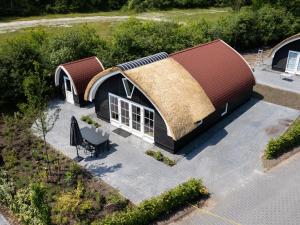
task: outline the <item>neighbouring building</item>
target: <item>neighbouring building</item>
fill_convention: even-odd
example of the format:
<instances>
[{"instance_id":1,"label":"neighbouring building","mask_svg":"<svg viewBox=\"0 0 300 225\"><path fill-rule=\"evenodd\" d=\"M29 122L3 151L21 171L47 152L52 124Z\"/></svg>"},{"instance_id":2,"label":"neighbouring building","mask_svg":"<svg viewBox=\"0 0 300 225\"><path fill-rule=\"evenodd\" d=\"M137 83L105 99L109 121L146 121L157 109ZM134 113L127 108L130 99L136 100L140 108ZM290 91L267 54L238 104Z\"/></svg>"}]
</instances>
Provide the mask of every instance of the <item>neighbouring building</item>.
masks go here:
<instances>
[{"instance_id":1,"label":"neighbouring building","mask_svg":"<svg viewBox=\"0 0 300 225\"><path fill-rule=\"evenodd\" d=\"M58 66L55 73L55 85L59 87L60 93L63 99L72 104L77 105L81 107L87 103L83 98L86 87L89 82L93 77L105 69L97 57L90 57L70 62Z\"/></svg>"},{"instance_id":2,"label":"neighbouring building","mask_svg":"<svg viewBox=\"0 0 300 225\"><path fill-rule=\"evenodd\" d=\"M212 42L204 44L168 55L164 52L121 64L103 71L99 73L91 79L85 91L84 100L94 102L97 116L101 119L109 122L114 126L121 128L150 142L174 153L197 135L202 132L218 120L232 111L251 97L253 87L256 83L251 69L243 57L227 44L220 39Z\"/></svg>"},{"instance_id":3,"label":"neighbouring building","mask_svg":"<svg viewBox=\"0 0 300 225\"><path fill-rule=\"evenodd\" d=\"M281 42L274 47L271 52L270 55L272 62L272 69L274 70L295 74L299 74L300 76L300 33L297 34L286 39Z\"/></svg>"}]
</instances>

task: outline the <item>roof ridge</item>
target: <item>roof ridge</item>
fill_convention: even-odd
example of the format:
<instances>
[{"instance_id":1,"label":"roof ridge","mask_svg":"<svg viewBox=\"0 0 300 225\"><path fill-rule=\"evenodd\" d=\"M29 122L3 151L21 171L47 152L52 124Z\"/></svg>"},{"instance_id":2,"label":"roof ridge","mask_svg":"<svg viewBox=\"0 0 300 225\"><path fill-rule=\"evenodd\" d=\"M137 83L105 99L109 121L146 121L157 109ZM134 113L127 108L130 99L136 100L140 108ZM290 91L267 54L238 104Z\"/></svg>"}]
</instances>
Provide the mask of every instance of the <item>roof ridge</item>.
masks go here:
<instances>
[{"instance_id":1,"label":"roof ridge","mask_svg":"<svg viewBox=\"0 0 300 225\"><path fill-rule=\"evenodd\" d=\"M90 59L94 58L98 58L96 56L93 56L89 57L81 59L76 60L62 64L60 65L62 66L76 63Z\"/></svg>"},{"instance_id":2,"label":"roof ridge","mask_svg":"<svg viewBox=\"0 0 300 225\"><path fill-rule=\"evenodd\" d=\"M221 39L217 39L215 40L201 44L188 48L172 53L169 55L171 56L184 52L197 48L205 46L211 44L221 41Z\"/></svg>"}]
</instances>

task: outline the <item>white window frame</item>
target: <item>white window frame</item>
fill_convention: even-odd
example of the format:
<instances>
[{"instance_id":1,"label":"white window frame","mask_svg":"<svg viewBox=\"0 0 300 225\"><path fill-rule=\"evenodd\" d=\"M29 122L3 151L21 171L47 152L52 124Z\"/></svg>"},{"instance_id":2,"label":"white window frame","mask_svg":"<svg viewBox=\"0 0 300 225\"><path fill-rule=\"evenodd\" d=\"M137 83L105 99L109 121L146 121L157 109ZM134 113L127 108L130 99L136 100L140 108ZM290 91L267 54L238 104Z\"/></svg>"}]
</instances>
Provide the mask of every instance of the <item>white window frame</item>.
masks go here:
<instances>
[{"instance_id":1,"label":"white window frame","mask_svg":"<svg viewBox=\"0 0 300 225\"><path fill-rule=\"evenodd\" d=\"M300 62L300 52L296 51L289 50L291 51L288 52L288 56L286 64L285 72L290 73L296 74L300 74L300 71L297 71L298 66ZM296 53L297 55L295 64L295 68L292 70L288 69L288 64L290 57L289 58L290 53Z\"/></svg>"},{"instance_id":2,"label":"white window frame","mask_svg":"<svg viewBox=\"0 0 300 225\"><path fill-rule=\"evenodd\" d=\"M134 91L135 87L127 78L122 78L123 85L127 96L127 98L131 99ZM132 84L133 86L131 93L129 93L128 87L128 83Z\"/></svg>"},{"instance_id":3,"label":"white window frame","mask_svg":"<svg viewBox=\"0 0 300 225\"><path fill-rule=\"evenodd\" d=\"M109 101L109 109L110 121L113 126L119 127L135 135L140 137L148 142L153 143L154 143L155 125L155 111L152 109L126 99L119 96L111 93L109 91L108 95ZM144 113L145 109L153 113L153 136L150 136L144 133ZM140 108L141 110L141 120L140 124L141 126L141 131L136 130L132 128L132 105L134 105ZM120 102L121 100L125 102L129 103L129 127L121 123L121 104ZM111 106L110 97L117 97L118 101L118 111L119 117L118 115L118 120L113 119L111 116Z\"/></svg>"},{"instance_id":4,"label":"white window frame","mask_svg":"<svg viewBox=\"0 0 300 225\"><path fill-rule=\"evenodd\" d=\"M227 101L225 108L225 110L226 111L222 112L221 116L223 116L227 114L228 110L228 103Z\"/></svg>"}]
</instances>

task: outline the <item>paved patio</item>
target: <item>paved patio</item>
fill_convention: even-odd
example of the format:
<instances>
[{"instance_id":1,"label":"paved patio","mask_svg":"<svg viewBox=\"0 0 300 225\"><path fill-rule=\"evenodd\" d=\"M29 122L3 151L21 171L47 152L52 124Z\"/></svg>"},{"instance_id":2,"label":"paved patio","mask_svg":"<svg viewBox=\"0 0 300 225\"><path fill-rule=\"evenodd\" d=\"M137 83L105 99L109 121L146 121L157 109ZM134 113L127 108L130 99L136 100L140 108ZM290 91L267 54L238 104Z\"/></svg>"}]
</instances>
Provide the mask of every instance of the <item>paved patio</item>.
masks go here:
<instances>
[{"instance_id":1,"label":"paved patio","mask_svg":"<svg viewBox=\"0 0 300 225\"><path fill-rule=\"evenodd\" d=\"M190 177L202 178L215 199L223 198L240 187L245 185L263 172L260 157L269 139L278 135L286 129L289 123L299 115L299 111L265 102L253 99L244 105L188 145L175 157L178 161L174 167L169 167L148 156L144 152L153 146L132 135L125 139L113 133L109 136L113 144L111 152L96 159L88 157L80 163L94 174L119 190L126 197L136 203L156 195L185 181ZM87 125L79 119L82 115L93 114L95 108L79 108L73 105L59 101L55 101L51 103L52 108L57 107L61 108L60 116L52 131L48 133L47 139L50 144L64 154L72 158L76 156L75 148L69 146L69 133L70 119L72 115L76 115L80 128ZM110 131L114 129L111 125L99 120L102 130Z\"/></svg>"},{"instance_id":2,"label":"paved patio","mask_svg":"<svg viewBox=\"0 0 300 225\"><path fill-rule=\"evenodd\" d=\"M296 225L300 224L300 176L299 172L300 168L300 155L299 153L287 160L266 173L262 174L257 174L255 179L253 179L247 183L247 185L241 186L211 207L210 207L204 209L209 211L196 210L183 218L178 220L173 224L182 225L267 225Z\"/></svg>"},{"instance_id":3,"label":"paved patio","mask_svg":"<svg viewBox=\"0 0 300 225\"><path fill-rule=\"evenodd\" d=\"M260 84L287 91L294 92L300 94L300 76L293 76L292 78L288 79L283 79L279 77L282 72L275 71L271 70L270 66L266 65L263 65L255 67L255 70L254 75L257 83Z\"/></svg>"}]
</instances>

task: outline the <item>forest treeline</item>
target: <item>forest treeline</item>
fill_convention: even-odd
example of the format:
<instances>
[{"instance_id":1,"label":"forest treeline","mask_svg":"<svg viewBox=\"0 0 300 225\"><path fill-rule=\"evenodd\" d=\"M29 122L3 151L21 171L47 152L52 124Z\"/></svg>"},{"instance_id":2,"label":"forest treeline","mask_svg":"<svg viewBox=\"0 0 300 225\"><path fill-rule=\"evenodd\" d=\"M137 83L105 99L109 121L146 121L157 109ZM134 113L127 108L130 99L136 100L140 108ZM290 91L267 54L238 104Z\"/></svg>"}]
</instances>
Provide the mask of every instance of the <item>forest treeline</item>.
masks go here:
<instances>
[{"instance_id":1,"label":"forest treeline","mask_svg":"<svg viewBox=\"0 0 300 225\"><path fill-rule=\"evenodd\" d=\"M16 105L25 101L23 83L32 83L27 80L39 75L48 81L49 90L53 90L53 78L55 69L60 64L86 57L96 55L103 63L106 68L120 63L163 51L170 53L213 40L219 38L225 41L237 50L245 50L267 45L273 45L286 38L300 31L300 23L299 18L290 13L285 9L266 5L256 10L244 8L239 12L223 18L212 24L202 20L189 24L181 24L170 22L141 21L134 18L124 22L114 28L111 37L104 39L94 30L85 25L80 27L69 28L62 32L50 33L40 28L0 43L0 88L1 92L0 99L0 109L4 110L8 106ZM51 95L54 91L50 91L44 95Z\"/></svg>"},{"instance_id":2,"label":"forest treeline","mask_svg":"<svg viewBox=\"0 0 300 225\"><path fill-rule=\"evenodd\" d=\"M254 7L259 8L265 4L270 4L276 7L282 7L297 16L300 16L300 0L83 0L30 0L0 0L0 17L15 16L26 16L47 14L56 13L86 12L109 11L109 10L128 9L138 11L145 11L151 9L189 8L199 8L224 6L228 6L237 9L245 5L251 5Z\"/></svg>"}]
</instances>

